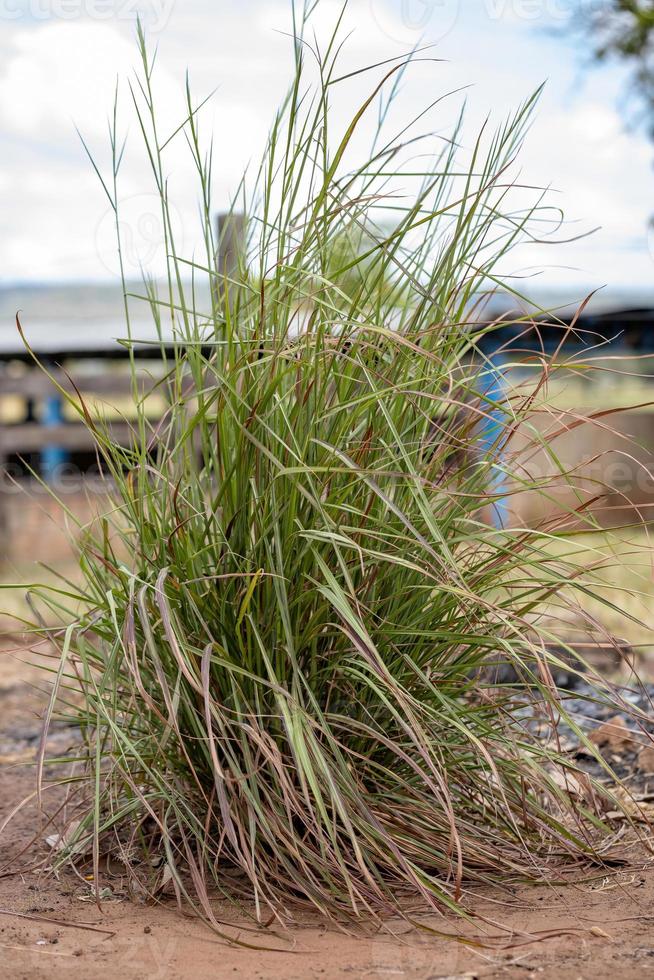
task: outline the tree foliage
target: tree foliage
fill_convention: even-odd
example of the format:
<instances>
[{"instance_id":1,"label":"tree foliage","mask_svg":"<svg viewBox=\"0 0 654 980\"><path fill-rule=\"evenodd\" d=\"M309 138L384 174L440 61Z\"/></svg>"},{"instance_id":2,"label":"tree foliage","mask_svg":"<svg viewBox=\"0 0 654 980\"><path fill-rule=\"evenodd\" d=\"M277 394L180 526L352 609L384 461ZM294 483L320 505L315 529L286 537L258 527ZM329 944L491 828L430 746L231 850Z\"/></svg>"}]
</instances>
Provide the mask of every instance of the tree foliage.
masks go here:
<instances>
[{"instance_id":1,"label":"tree foliage","mask_svg":"<svg viewBox=\"0 0 654 980\"><path fill-rule=\"evenodd\" d=\"M654 2L650 0L604 0L600 3L589 3L585 0L579 6L578 19L590 36L593 44L593 55L600 62L617 59L628 64L632 72L632 91L637 94L644 109L650 134L654 138Z\"/></svg>"}]
</instances>

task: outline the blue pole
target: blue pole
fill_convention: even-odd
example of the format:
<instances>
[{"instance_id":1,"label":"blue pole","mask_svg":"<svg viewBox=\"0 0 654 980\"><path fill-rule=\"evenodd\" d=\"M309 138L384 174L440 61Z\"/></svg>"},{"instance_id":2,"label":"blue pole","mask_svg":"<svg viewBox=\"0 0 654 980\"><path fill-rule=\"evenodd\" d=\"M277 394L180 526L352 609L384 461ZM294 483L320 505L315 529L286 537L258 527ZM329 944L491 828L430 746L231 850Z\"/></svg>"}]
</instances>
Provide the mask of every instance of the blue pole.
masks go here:
<instances>
[{"instance_id":1,"label":"blue pole","mask_svg":"<svg viewBox=\"0 0 654 980\"><path fill-rule=\"evenodd\" d=\"M68 461L68 452L59 446L47 444L41 452L41 471L43 479L50 484L55 483L62 466ZM61 397L56 394L48 397L44 400L41 423L45 428L58 426L64 422Z\"/></svg>"},{"instance_id":2,"label":"blue pole","mask_svg":"<svg viewBox=\"0 0 654 980\"><path fill-rule=\"evenodd\" d=\"M480 408L482 414L479 419L477 445L479 454L486 462L488 477L488 492L496 498L491 505L491 517L494 527L500 530L507 526L509 516L507 500L501 493L507 489L507 479L503 469L503 459L498 444L504 432L508 417L506 409L507 392L508 388L503 368L503 358L501 354L493 354L486 362L480 377L479 392L482 397Z\"/></svg>"}]
</instances>

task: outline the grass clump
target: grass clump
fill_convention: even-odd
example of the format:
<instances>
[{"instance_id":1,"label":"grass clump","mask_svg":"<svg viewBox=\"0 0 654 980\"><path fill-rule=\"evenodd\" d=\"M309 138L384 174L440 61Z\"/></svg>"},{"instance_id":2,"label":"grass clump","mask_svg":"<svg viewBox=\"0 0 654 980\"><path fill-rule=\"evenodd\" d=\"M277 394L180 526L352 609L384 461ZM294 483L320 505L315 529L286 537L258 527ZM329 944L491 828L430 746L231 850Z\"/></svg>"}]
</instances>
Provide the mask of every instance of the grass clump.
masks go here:
<instances>
[{"instance_id":1,"label":"grass clump","mask_svg":"<svg viewBox=\"0 0 654 980\"><path fill-rule=\"evenodd\" d=\"M68 855L92 850L97 875L103 855L118 856L136 881L155 893L167 883L209 918L213 893L254 900L260 921L298 901L328 916L374 916L399 910L406 896L439 908L460 909L465 882L543 876L549 859L592 854L601 826L591 803L569 795L556 771L571 767L544 739L533 737L514 704L531 702L555 720L558 710L551 674L551 626L539 614L554 597L592 591L568 557L548 547L570 515L542 530L496 524L492 510L512 488L547 494L547 480L533 481L512 450L513 433L529 424L532 394L515 389L501 396L479 344L492 327L479 317L480 300L500 282L498 264L515 242L524 240L541 203L514 209L509 173L529 121L533 98L493 135L482 131L462 169L461 120L447 139L403 131L386 137L387 118L409 63L389 62L343 133L333 136L330 96L363 76L340 76L338 31L322 51L308 42L302 22L292 40L295 72L290 92L273 125L260 170L245 178L233 206L248 213L248 239L235 269L216 272L210 179L213 152L203 148L193 101L173 140L186 139L197 168L205 258L178 254L170 214L165 160L170 137L158 135L151 84L153 65L141 36L142 72L132 92L166 226L169 276L165 290L148 281L146 300L161 331L168 410L156 424L141 410L128 448L113 444L109 430L86 416L112 484L113 508L79 550L84 586L42 597L62 619L62 657L54 698L71 690L68 717L83 731L82 759L70 781ZM513 665L524 686L492 687L481 670L489 658ZM380 123L371 153L361 161L351 150L361 125L377 109ZM113 173L102 182L118 217L121 147L113 114Z\"/></svg>"}]
</instances>

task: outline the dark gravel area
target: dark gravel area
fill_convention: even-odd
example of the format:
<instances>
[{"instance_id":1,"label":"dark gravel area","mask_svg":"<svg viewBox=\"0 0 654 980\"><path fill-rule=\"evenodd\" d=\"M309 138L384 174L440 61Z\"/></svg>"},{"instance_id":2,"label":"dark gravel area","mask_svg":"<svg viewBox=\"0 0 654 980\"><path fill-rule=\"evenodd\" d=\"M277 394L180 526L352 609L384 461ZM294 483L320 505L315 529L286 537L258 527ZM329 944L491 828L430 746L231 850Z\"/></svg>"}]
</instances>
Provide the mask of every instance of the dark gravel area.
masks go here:
<instances>
[{"instance_id":1,"label":"dark gravel area","mask_svg":"<svg viewBox=\"0 0 654 980\"><path fill-rule=\"evenodd\" d=\"M584 771L601 782L608 783L614 782L600 762L575 729L583 733L610 766L615 776L640 798L654 797L654 683L638 683L632 687L618 686L612 691L602 692L577 676L561 692L562 713L556 725L556 735L562 751ZM530 732L549 739L554 737L550 718L532 705L525 705L516 712Z\"/></svg>"}]
</instances>

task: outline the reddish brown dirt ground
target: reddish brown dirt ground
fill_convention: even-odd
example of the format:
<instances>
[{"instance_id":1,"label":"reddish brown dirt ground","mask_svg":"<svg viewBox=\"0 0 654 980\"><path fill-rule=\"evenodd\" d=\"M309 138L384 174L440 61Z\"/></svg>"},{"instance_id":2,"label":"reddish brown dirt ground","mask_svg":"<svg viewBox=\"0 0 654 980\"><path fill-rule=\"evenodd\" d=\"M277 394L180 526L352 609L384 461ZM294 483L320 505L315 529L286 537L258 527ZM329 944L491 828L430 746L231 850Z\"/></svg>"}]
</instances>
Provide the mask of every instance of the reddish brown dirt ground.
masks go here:
<instances>
[{"instance_id":1,"label":"reddish brown dirt ground","mask_svg":"<svg viewBox=\"0 0 654 980\"><path fill-rule=\"evenodd\" d=\"M222 942L198 920L183 916L172 906L137 905L125 900L104 902L100 910L89 899L89 886L80 878L69 874L58 878L28 871L0 876L0 975L7 980L37 980L45 977L72 980L122 980L203 978L309 978L341 980L352 977L434 980L441 978L507 978L536 977L576 980L654 977L654 866L643 850L624 843L632 864L604 877L600 874L562 886L506 888L480 893L475 897L476 913L509 928L503 949L474 949L413 929L403 922L389 923L385 933L350 936L306 918L287 932L249 934L230 907L218 911L239 930L240 939L280 948L278 952L244 949ZM7 651L0 651L0 822L34 787L34 735L45 696L30 685L44 685L44 676ZM39 821L34 809L24 809L0 836L0 869L22 851L21 865L28 866L36 855L33 841ZM432 917L421 920L441 933L459 929L456 920ZM480 922L477 933L499 931Z\"/></svg>"}]
</instances>

